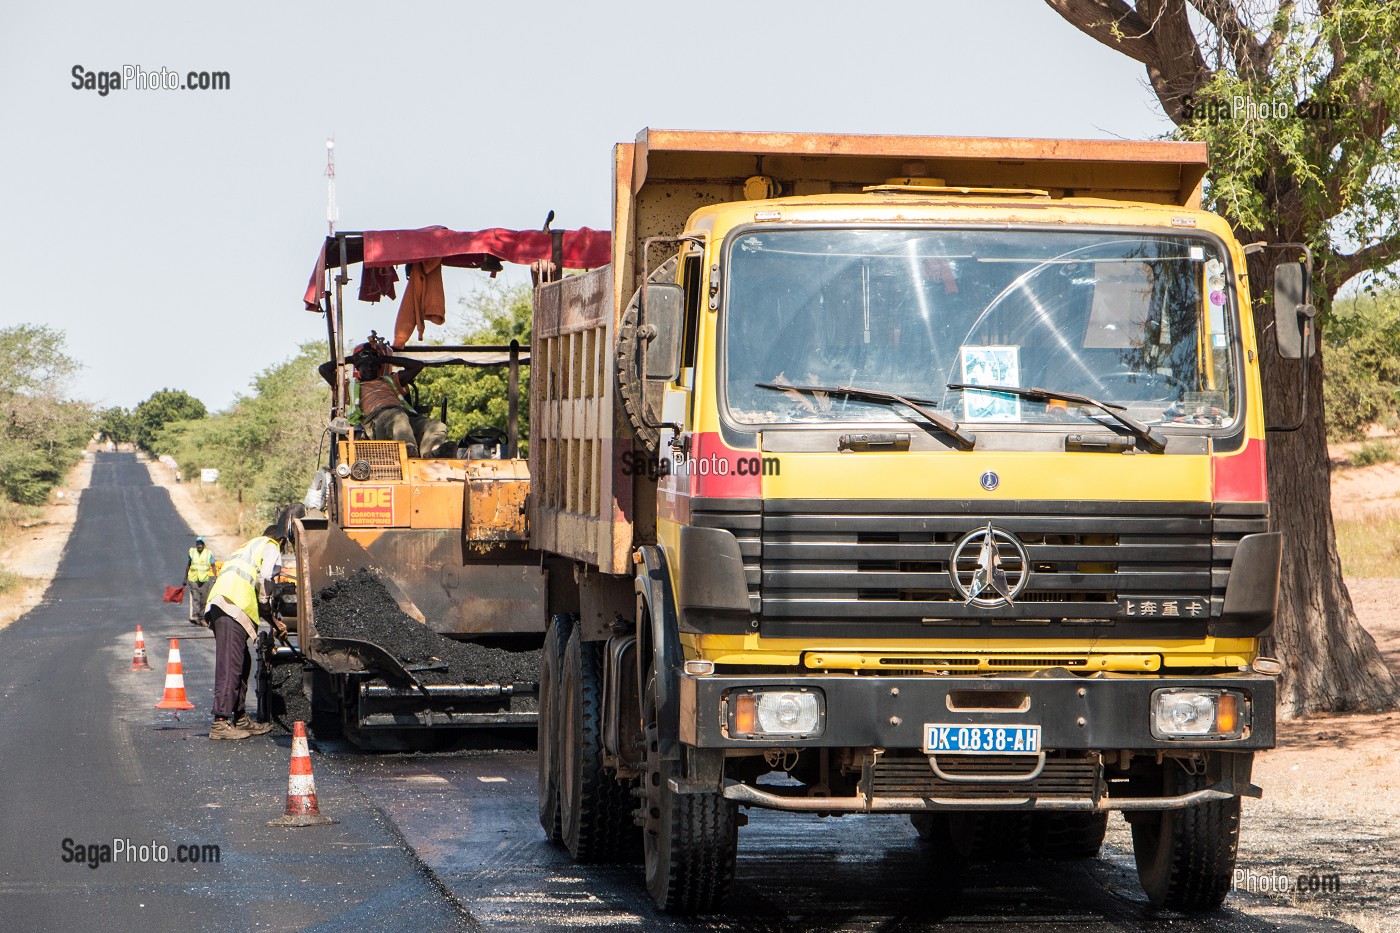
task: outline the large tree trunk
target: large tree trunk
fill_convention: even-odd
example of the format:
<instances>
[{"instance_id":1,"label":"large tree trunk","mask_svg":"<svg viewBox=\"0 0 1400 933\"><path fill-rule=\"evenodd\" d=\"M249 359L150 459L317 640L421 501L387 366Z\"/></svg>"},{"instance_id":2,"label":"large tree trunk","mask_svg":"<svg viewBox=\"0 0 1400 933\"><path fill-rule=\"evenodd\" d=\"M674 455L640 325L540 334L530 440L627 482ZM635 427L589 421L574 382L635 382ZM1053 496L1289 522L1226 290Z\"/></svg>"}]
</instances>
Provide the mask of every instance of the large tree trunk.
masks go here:
<instances>
[{"instance_id":1,"label":"large tree trunk","mask_svg":"<svg viewBox=\"0 0 1400 933\"><path fill-rule=\"evenodd\" d=\"M1322 389L1323 371L1321 352L1309 362L1308 417L1302 428L1292 433L1270 432L1267 439L1267 467L1273 526L1284 533L1282 580L1274 642L1285 669L1280 686L1280 714L1287 717L1313 712L1391 708L1400 702L1400 686L1387 667L1371 635L1359 624L1343 577L1336 546L1330 495L1330 460L1327 451ZM1250 257L1250 278L1261 357L1266 414L1269 424L1295 423L1300 403L1301 362L1280 359L1273 336L1273 305L1260 301L1272 292L1272 264L1279 256L1275 250ZM1317 295L1314 301L1326 301L1329 295Z\"/></svg>"}]
</instances>

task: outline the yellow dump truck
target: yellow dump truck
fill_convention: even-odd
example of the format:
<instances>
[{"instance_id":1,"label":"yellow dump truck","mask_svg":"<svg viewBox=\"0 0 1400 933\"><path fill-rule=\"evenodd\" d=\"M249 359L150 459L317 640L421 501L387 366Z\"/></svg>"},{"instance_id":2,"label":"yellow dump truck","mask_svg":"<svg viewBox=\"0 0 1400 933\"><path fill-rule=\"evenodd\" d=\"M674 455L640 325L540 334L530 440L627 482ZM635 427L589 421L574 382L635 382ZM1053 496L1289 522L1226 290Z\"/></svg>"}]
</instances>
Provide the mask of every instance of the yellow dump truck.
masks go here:
<instances>
[{"instance_id":1,"label":"yellow dump truck","mask_svg":"<svg viewBox=\"0 0 1400 933\"><path fill-rule=\"evenodd\" d=\"M928 843L967 857L1025 847L1048 857L1096 854L1111 810L1131 822L1139 878L1153 903L1190 912L1218 907L1228 889L1254 753L1274 745L1276 660L1260 655L1275 615L1281 537L1270 529L1259 353L1279 352L1305 370L1312 348L1305 262L1277 266L1278 331L1265 347L1254 330L1245 254L1224 219L1199 209L1206 148L1192 143L649 131L615 148L612 264L537 288L532 354L529 538L550 578L539 726L540 824L579 861L643 860L649 892L666 911L705 911L722 899L734 873L742 806L826 815L906 813Z\"/></svg>"}]
</instances>

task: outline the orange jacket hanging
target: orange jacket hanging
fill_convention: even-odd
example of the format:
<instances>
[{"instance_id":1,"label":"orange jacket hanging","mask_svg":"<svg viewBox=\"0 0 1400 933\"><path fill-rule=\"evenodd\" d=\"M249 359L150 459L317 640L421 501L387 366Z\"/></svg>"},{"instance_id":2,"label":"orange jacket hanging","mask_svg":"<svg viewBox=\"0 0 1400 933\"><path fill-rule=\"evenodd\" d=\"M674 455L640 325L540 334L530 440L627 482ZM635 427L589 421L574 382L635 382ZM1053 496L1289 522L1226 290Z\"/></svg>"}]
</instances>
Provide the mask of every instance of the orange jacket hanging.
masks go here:
<instances>
[{"instance_id":1,"label":"orange jacket hanging","mask_svg":"<svg viewBox=\"0 0 1400 933\"><path fill-rule=\"evenodd\" d=\"M393 344L401 348L415 332L418 340L423 338L425 322L430 322L440 325L445 322L445 299L440 259L428 259L408 266L408 280L396 320Z\"/></svg>"}]
</instances>

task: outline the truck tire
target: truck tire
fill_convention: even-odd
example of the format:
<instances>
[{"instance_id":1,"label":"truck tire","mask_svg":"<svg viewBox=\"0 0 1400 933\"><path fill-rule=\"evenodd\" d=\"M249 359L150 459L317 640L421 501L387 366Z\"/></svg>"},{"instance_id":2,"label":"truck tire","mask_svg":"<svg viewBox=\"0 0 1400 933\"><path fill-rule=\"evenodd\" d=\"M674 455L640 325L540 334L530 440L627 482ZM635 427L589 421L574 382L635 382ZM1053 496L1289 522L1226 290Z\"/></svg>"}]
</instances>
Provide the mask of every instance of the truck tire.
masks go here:
<instances>
[{"instance_id":1,"label":"truck tire","mask_svg":"<svg viewBox=\"0 0 1400 933\"><path fill-rule=\"evenodd\" d=\"M570 631L563 658L559 684L558 777L561 838L576 863L605 863L635 860L640 836L632 818L632 782L618 782L613 771L605 767L602 740L602 711L604 700L601 642L583 642L581 628L576 625Z\"/></svg>"},{"instance_id":2,"label":"truck tire","mask_svg":"<svg viewBox=\"0 0 1400 933\"><path fill-rule=\"evenodd\" d=\"M736 804L717 792L679 794L670 788L671 771L660 758L653 670L650 675L643 708L646 712L647 765L644 786L643 832L647 889L661 911L676 914L710 913L720 905L733 882L737 858L738 813Z\"/></svg>"},{"instance_id":3,"label":"truck tire","mask_svg":"<svg viewBox=\"0 0 1400 933\"><path fill-rule=\"evenodd\" d=\"M1037 856L1055 859L1095 858L1101 849L1106 833L1108 812L1052 812L1035 812L1031 818L1029 839L1031 852Z\"/></svg>"},{"instance_id":4,"label":"truck tire","mask_svg":"<svg viewBox=\"0 0 1400 933\"><path fill-rule=\"evenodd\" d=\"M562 614L553 616L547 627L542 653L538 695L537 744L538 812L541 826L549 843L559 843L562 837L559 791L559 693L558 688L565 650L573 623L572 616Z\"/></svg>"},{"instance_id":5,"label":"truck tire","mask_svg":"<svg viewBox=\"0 0 1400 933\"><path fill-rule=\"evenodd\" d=\"M1026 855L1028 850L1032 813L1024 811L980 811L970 812L950 811L948 815L949 833L955 848L962 857L970 861L985 861L1020 858Z\"/></svg>"},{"instance_id":6,"label":"truck tire","mask_svg":"<svg viewBox=\"0 0 1400 933\"><path fill-rule=\"evenodd\" d=\"M646 454L655 455L659 445L659 429L647 422L659 419L661 392L658 384L648 384L642 377L641 345L636 336L639 313L640 291L633 295L623 313L618 333L615 366L621 403L636 439ZM678 258L673 256L656 268L650 275L650 281L657 282L673 281Z\"/></svg>"},{"instance_id":7,"label":"truck tire","mask_svg":"<svg viewBox=\"0 0 1400 933\"><path fill-rule=\"evenodd\" d=\"M1212 911L1221 906L1229 892L1237 855L1240 812L1240 798L1223 799L1180 809L1141 814L1132 824L1133 848L1140 881L1152 905L1184 913ZM1206 775L1189 773L1173 760L1164 763L1163 789L1166 795L1184 794L1207 787Z\"/></svg>"}]
</instances>

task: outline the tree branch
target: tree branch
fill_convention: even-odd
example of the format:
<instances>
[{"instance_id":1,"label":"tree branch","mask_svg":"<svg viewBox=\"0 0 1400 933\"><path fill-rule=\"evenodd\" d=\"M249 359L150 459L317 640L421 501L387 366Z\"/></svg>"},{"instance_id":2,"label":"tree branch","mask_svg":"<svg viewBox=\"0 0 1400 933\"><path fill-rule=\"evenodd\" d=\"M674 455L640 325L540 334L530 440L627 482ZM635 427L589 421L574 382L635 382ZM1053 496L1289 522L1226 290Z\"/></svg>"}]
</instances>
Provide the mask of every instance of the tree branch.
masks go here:
<instances>
[{"instance_id":1,"label":"tree branch","mask_svg":"<svg viewBox=\"0 0 1400 933\"><path fill-rule=\"evenodd\" d=\"M1152 22L1151 35L1156 53L1155 61L1148 65L1149 78L1167 116L1179 125L1182 121L1183 99L1199 91L1211 78L1212 72L1207 66L1191 25L1185 0L1138 0L1137 11L1140 17Z\"/></svg>"},{"instance_id":2,"label":"tree branch","mask_svg":"<svg viewBox=\"0 0 1400 933\"><path fill-rule=\"evenodd\" d=\"M1268 64L1263 45L1254 36L1252 27L1242 19L1239 12L1230 0L1192 0L1192 5L1215 27L1229 48L1236 67L1237 74L1247 79L1257 79L1266 73Z\"/></svg>"},{"instance_id":3,"label":"tree branch","mask_svg":"<svg viewBox=\"0 0 1400 933\"><path fill-rule=\"evenodd\" d=\"M1107 47L1113 48L1144 64L1153 88L1167 116L1178 124L1182 121L1183 98L1198 91L1211 77L1191 27L1185 0L1139 0L1135 8L1120 0L1046 0L1047 4L1068 22Z\"/></svg>"},{"instance_id":4,"label":"tree branch","mask_svg":"<svg viewBox=\"0 0 1400 933\"><path fill-rule=\"evenodd\" d=\"M1338 254L1334 257L1337 264L1337 278L1330 278L1329 284L1333 294L1350 279L1366 272L1383 269L1400 259L1400 230L1388 237L1347 255Z\"/></svg>"},{"instance_id":5,"label":"tree branch","mask_svg":"<svg viewBox=\"0 0 1400 933\"><path fill-rule=\"evenodd\" d=\"M1296 5L1294 0L1282 0L1275 20L1282 23L1282 28L1278 28L1271 31L1262 44L1266 66L1272 62L1279 49L1288 38L1292 25L1292 15Z\"/></svg>"},{"instance_id":6,"label":"tree branch","mask_svg":"<svg viewBox=\"0 0 1400 933\"><path fill-rule=\"evenodd\" d=\"M1065 20L1100 43L1123 53L1143 64L1152 66L1156 55L1155 42L1151 34L1151 25L1123 0L1046 0L1047 4Z\"/></svg>"}]
</instances>

